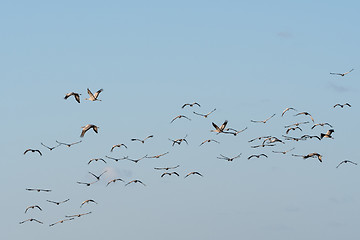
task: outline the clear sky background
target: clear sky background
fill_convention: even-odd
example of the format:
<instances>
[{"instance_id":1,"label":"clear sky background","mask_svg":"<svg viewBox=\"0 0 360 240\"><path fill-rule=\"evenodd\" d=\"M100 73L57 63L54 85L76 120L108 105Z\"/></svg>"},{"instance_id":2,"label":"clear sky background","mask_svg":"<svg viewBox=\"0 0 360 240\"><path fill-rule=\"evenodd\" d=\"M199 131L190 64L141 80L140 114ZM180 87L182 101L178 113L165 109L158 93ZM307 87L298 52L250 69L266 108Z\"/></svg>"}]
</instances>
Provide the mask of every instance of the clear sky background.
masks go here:
<instances>
[{"instance_id":1,"label":"clear sky background","mask_svg":"<svg viewBox=\"0 0 360 240\"><path fill-rule=\"evenodd\" d=\"M2 90L1 113L2 136L0 140L2 151L1 161L2 215L0 222L2 239L97 239L101 238L152 239L355 239L360 235L358 225L360 219L359 166L345 164L337 169L338 162L347 159L360 163L358 154L359 84L359 1L349 1L140 1L8 1L0 3L0 78ZM285 125L310 119L304 116L294 117L295 112L287 112L283 118L280 114L287 106L311 113L316 122L328 122L334 126L334 139L310 140L301 142L287 141L274 147L252 149L249 140L266 134L284 139ZM136 164L130 161L86 163L92 158L109 156L138 158L146 154L157 155L168 151L168 155L158 159L145 159ZM39 143L55 146L57 141L70 142L80 141L81 127L89 123L99 125L99 133L87 132L82 143L68 148L62 145L50 152ZM229 120L228 126L239 130L248 127L246 131L237 136L212 134L211 121L221 125L224 120ZM127 181L141 179L147 186L118 183L106 187L106 182L117 176ZM159 177L163 172L154 168L179 165L179 176ZM87 171L99 174L104 170L108 171L100 181L88 188L75 182L95 180ZM311 129L312 124L302 126L303 131L288 134L295 137L305 134L319 134L329 127ZM85 101L87 87L94 92L102 87L101 102ZM92 214L50 227L48 225L71 215L90 211ZM304 155L316 151L323 155L323 161L292 157L291 153ZM187 133L189 145L172 146L168 139L183 138ZM80 105L72 97L64 101L65 94L72 91L82 93ZM207 113L214 108L218 109L207 119L194 115L193 111ZM240 153L241 157L230 162L216 158L221 154L231 157ZM144 138L152 133L154 137L145 143L131 142L130 138ZM50 193L27 192L25 188L50 188ZM345 77L330 75L329 72L347 72L352 68L356 69ZM25 207L35 204L41 206L44 211L30 210L25 214ZM248 155L265 153L270 157L247 160ZM352 103L352 108L333 108L334 103ZM111 153L111 146L124 142L129 149L116 149ZM61 201L70 198L69 202L57 207L45 200ZM28 148L41 149L43 156L33 153L22 154ZM182 108L183 103L199 102L202 107ZM198 147L202 141L210 138L218 140L221 144L211 143ZM179 119L170 124L171 119L181 113L193 120ZM249 121L265 119L275 113L275 117L264 124ZM32 222L18 223L32 217L41 220L43 225ZM293 147L293 151L285 155L272 153L272 150L283 151ZM198 171L204 175L183 178L190 171ZM86 199L94 199L98 204L79 205Z\"/></svg>"}]
</instances>

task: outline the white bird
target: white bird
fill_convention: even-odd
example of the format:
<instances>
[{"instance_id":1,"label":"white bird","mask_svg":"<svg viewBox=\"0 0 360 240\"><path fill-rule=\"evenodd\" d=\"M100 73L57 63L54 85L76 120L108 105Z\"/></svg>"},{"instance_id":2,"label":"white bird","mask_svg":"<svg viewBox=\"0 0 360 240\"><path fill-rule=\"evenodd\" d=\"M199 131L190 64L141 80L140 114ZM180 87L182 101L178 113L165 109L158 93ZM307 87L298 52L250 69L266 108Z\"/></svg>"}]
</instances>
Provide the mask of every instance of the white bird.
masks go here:
<instances>
[{"instance_id":1,"label":"white bird","mask_svg":"<svg viewBox=\"0 0 360 240\"><path fill-rule=\"evenodd\" d=\"M99 94L104 90L102 89L98 90L95 94L91 94L93 93L88 89L90 88L87 88L87 93L89 94L89 98L85 98L85 100L96 101L103 101L99 99L98 98Z\"/></svg>"}]
</instances>

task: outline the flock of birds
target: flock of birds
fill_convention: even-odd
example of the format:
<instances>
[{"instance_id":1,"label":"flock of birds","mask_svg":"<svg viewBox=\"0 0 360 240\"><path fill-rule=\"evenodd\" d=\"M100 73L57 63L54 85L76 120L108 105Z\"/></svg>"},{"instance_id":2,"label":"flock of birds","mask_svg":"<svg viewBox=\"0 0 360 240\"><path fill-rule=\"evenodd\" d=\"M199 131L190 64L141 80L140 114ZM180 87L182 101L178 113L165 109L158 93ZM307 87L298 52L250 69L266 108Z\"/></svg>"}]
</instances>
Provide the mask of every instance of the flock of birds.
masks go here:
<instances>
[{"instance_id":1,"label":"flock of birds","mask_svg":"<svg viewBox=\"0 0 360 240\"><path fill-rule=\"evenodd\" d=\"M311 139L316 139L321 142L324 138L334 139L333 134L335 132L332 125L326 122L320 123L315 123L315 120L309 112L304 111L300 112L292 107L288 107L281 112L281 117L288 115L290 111L294 112L293 117L302 116L308 117L308 121L298 122L285 126L285 134L280 138L273 136L262 136L253 138L248 141L249 143L258 142L250 148L266 148L275 146L278 144L285 144L286 141L292 141L296 142ZM105 164L108 162L104 158L115 161L130 161L137 163L144 159L158 159L170 153L167 152L152 156L146 155L137 159L133 159L128 156L117 158L109 156L102 158L94 158L89 160L88 164L95 162L102 162ZM246 127L240 130L228 127L228 122L226 119L221 125L213 122L211 131L216 136L220 134L236 136L249 128ZM326 132L315 135L304 134L299 137L288 135L294 132L304 132L304 127L312 122L311 130L319 126L330 128ZM180 167L180 164L175 166L155 167L154 170L162 171L161 178L168 176L180 176L176 169ZM86 182L78 181L77 184L89 187L94 184L99 182L108 171L104 171L98 174L89 171L88 173L93 177L93 181ZM126 186L133 184L140 184L146 187L146 184L139 179L134 179L127 182L121 178L117 177L108 181L106 185L107 186L121 182ZM78 213L73 215L67 215L62 219L49 224L50 227L60 223L71 221L82 216L91 214L93 212ZM316 152L302 154L291 154L291 156L305 159L314 158L321 162L323 161L323 155ZM41 145L50 151L61 146L71 147L71 146L82 143L82 139L71 143L64 143L56 140L57 145L50 147L41 142ZM80 134L80 138L83 138L88 131L92 129L97 134L100 127L93 124L84 125ZM103 89L99 90L93 94L88 88L87 90L89 97L84 99L91 101L100 101L99 96ZM174 139L168 139L172 146L179 145L184 143L189 144L186 139L188 135L186 135L182 138ZM231 161L241 157L242 153L240 153L235 156L226 156L221 154L216 158L232 162ZM73 92L65 94L64 100L69 99L72 95L78 103L82 102L80 98L81 94ZM23 155L32 154L39 154L39 156L44 156L40 149L33 149L29 148L24 151ZM150 135L142 139L132 137L131 141L145 144L149 139L154 138L154 135ZM255 124L259 123L265 124L277 115L275 113L263 120L250 120ZM42 208L38 205L30 205L25 210L25 215L29 212L37 210L42 211ZM200 113L193 111L193 114L201 117L208 118L216 111L216 107L213 110L205 114ZM183 115L179 115L171 119L170 124L181 119L192 121L190 117ZM192 103L186 103L182 105L182 109L186 108L201 107L200 103L194 102ZM247 157L248 160L255 158L268 158L269 156L264 153L254 154ZM62 201L45 200L50 204L54 204L58 206L67 203L71 199L67 199ZM112 153L115 149L128 148L123 142L119 144L115 144L109 149ZM41 192L51 192L51 189L33 188L26 188L26 191ZM295 150L295 146L290 149L282 151L272 151L272 153L285 155ZM32 221L43 225L43 222L34 218L29 218L18 223L23 224ZM99 204L93 199L86 199L80 205L80 209L86 204ZM213 143L220 144L218 140L211 138L201 142L199 146L213 142ZM336 167L337 169L343 164L348 164L357 165L357 163L346 159L340 162ZM194 175L204 177L199 171L191 171L184 176L184 178ZM352 106L348 103L340 104L336 103L333 108L339 107L341 108ZM338 75L343 77L354 70L353 69L345 73L329 73L334 75Z\"/></svg>"}]
</instances>

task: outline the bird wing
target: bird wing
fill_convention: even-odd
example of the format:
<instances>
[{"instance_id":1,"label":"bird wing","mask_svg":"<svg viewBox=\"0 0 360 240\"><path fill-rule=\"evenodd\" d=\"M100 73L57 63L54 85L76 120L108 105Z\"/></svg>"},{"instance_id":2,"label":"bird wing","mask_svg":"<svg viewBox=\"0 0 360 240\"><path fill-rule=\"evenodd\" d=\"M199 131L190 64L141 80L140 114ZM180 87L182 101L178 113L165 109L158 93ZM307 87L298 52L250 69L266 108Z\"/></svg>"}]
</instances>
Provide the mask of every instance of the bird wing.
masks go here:
<instances>
[{"instance_id":1,"label":"bird wing","mask_svg":"<svg viewBox=\"0 0 360 240\"><path fill-rule=\"evenodd\" d=\"M87 93L89 94L90 98L97 99L95 97L89 89L88 87L87 89Z\"/></svg>"},{"instance_id":2,"label":"bird wing","mask_svg":"<svg viewBox=\"0 0 360 240\"><path fill-rule=\"evenodd\" d=\"M102 89L98 90L94 95L95 99L97 99L98 95L104 90Z\"/></svg>"}]
</instances>

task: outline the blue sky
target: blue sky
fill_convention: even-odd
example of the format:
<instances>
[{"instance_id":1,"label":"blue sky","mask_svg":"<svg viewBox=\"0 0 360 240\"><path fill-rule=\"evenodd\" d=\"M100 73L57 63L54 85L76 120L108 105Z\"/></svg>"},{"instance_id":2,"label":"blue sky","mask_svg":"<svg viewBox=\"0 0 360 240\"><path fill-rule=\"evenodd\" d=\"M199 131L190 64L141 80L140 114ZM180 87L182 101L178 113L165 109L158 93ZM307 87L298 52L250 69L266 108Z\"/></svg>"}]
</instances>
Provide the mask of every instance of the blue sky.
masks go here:
<instances>
[{"instance_id":1,"label":"blue sky","mask_svg":"<svg viewBox=\"0 0 360 240\"><path fill-rule=\"evenodd\" d=\"M0 49L0 77L2 85L2 162L3 210L2 226L4 239L60 239L64 237L96 239L100 237L176 239L306 239L355 239L359 234L356 223L360 221L359 195L357 191L359 166L346 164L336 169L338 163L346 159L358 162L356 121L359 117L359 92L358 73L360 33L357 29L359 3L355 1L300 1L245 2L235 1L105 1L63 1L57 3L46 1L18 1L0 3L1 44ZM287 106L311 113L316 122L330 122L334 128L334 139L310 140L299 142L286 141L271 148L252 149L248 140L263 135L272 135L283 139L285 125L309 119L290 112L281 117L281 113ZM109 156L138 158L146 154L157 155L168 151L168 155L158 159L145 159L136 164L130 161L86 163L92 158ZM80 141L81 126L92 123L100 127L98 135L89 130L80 144L69 147L61 146L50 152L39 144L56 145L55 141L70 142ZM211 122L220 123L229 120L228 126L239 130L248 127L246 131L236 136L210 134ZM88 188L78 185L76 181L93 181L88 171L98 174L108 170L101 181ZM128 181L140 178L147 186L135 185L123 186L122 182L104 187L115 176ZM180 177L172 176L160 177L163 171L155 171L153 167L178 166ZM91 211L90 215L51 227L47 226L69 215ZM94 92L102 87L101 102L85 101L87 87ZM324 133L328 128L311 129L311 125L303 125L303 132L293 132L291 136ZM292 157L291 153L304 155L316 151L323 155L323 164L316 160ZM168 139L183 138L187 133L189 145L172 146ZM82 93L80 105L71 98L64 100L65 94L72 91ZM26 192L25 188L52 188L52 193ZM241 157L231 162L217 159L218 155L235 156L240 153ZM207 113L214 108L218 109L207 119L194 115L193 111ZM42 220L44 225L33 223L17 224L21 221L32 217ZM144 138L152 133L154 137L145 143L131 142L130 138ZM182 104L197 101L202 107L180 109ZM81 202L91 197L99 203L79 208ZM24 215L25 207L39 204L44 211L30 210ZM265 153L270 157L247 160L248 155ZM183 113L193 120L179 119L170 124L171 118ZM113 144L125 143L129 148L110 151ZM22 154L28 148L41 149L43 156L32 153ZM343 77L330 75L329 72L346 72L354 68L353 72ZM333 108L334 103L352 103L352 108ZM61 201L68 198L69 202L58 207L45 200ZM205 177L192 176L183 178L189 171L200 171ZM264 124L249 121L265 119L275 113L275 117ZM285 155L273 154L272 150L284 151L293 147L293 151ZM207 138L213 138L221 142L198 145Z\"/></svg>"}]
</instances>

